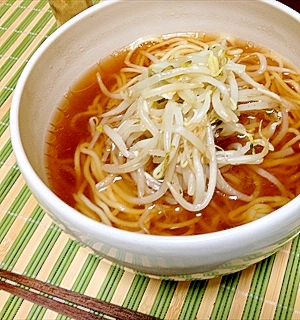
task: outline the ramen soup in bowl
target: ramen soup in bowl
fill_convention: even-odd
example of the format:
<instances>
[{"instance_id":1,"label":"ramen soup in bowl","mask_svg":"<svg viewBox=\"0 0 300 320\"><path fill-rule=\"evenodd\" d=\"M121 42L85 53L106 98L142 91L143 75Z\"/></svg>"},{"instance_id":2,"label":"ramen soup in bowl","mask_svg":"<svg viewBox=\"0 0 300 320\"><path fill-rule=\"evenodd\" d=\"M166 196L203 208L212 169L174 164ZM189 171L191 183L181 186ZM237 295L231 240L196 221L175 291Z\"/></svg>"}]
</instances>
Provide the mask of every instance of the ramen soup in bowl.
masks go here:
<instances>
[{"instance_id":1,"label":"ramen soup in bowl","mask_svg":"<svg viewBox=\"0 0 300 320\"><path fill-rule=\"evenodd\" d=\"M131 270L149 275L174 279L205 279L241 270L269 256L298 234L300 223L300 78L300 15L277 1L200 1L147 1L147 10L143 1L104 1L81 13L61 27L42 44L27 64L16 87L11 109L11 134L14 151L21 171L35 197L56 222L70 234L102 256Z\"/></svg>"}]
</instances>

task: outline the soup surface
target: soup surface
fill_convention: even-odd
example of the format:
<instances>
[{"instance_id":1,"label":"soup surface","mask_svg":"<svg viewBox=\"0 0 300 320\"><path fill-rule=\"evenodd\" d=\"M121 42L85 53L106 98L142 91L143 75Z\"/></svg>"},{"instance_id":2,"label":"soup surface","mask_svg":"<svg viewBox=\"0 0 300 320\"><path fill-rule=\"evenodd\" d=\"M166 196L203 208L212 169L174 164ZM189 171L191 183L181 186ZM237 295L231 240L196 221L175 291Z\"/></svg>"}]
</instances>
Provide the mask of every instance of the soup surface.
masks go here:
<instances>
[{"instance_id":1,"label":"soup surface","mask_svg":"<svg viewBox=\"0 0 300 320\"><path fill-rule=\"evenodd\" d=\"M47 142L46 165L52 190L67 203L89 217L115 227L136 232L164 235L189 235L207 233L234 227L260 218L285 204L300 193L300 155L299 151L300 101L300 76L284 59L266 49L249 42L229 37L196 33L185 35L168 35L155 38L122 49L97 63L80 79L70 86L50 125Z\"/></svg>"}]
</instances>

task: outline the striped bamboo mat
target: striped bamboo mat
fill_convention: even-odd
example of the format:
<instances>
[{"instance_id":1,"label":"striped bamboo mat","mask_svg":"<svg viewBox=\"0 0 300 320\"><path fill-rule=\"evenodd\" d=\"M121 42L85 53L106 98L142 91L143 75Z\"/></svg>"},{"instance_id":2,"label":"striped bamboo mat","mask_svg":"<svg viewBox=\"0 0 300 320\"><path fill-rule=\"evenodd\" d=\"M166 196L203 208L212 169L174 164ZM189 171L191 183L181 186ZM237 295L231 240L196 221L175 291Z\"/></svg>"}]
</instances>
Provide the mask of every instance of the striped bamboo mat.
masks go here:
<instances>
[{"instance_id":1,"label":"striped bamboo mat","mask_svg":"<svg viewBox=\"0 0 300 320\"><path fill-rule=\"evenodd\" d=\"M132 273L103 259L62 231L41 208L31 194L20 173L13 154L9 130L9 112L13 91L21 72L31 55L38 47L55 29L55 21L46 0L0 1L0 128L0 267L20 273L105 300L164 319L300 319L300 292L299 288L300 272L299 266L300 242L299 236L289 243L275 255L241 272L210 280L183 282L153 279ZM65 319L66 317L0 290L0 319Z\"/></svg>"}]
</instances>

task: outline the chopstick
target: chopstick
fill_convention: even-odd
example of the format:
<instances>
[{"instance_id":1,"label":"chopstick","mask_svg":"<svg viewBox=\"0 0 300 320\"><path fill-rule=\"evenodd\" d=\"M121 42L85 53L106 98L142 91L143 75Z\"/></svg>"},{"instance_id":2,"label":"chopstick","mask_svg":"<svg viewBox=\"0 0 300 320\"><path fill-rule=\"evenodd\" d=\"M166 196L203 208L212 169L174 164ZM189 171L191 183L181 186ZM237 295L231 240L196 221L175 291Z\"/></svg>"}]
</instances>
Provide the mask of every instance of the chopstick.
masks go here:
<instances>
[{"instance_id":1,"label":"chopstick","mask_svg":"<svg viewBox=\"0 0 300 320\"><path fill-rule=\"evenodd\" d=\"M110 303L69 290L35 279L6 270L0 269L0 289L4 290L12 294L20 297L34 303L70 317L74 319L87 320L91 320L103 318L106 316L114 317L116 319L131 320L153 320L157 318L135 311Z\"/></svg>"}]
</instances>

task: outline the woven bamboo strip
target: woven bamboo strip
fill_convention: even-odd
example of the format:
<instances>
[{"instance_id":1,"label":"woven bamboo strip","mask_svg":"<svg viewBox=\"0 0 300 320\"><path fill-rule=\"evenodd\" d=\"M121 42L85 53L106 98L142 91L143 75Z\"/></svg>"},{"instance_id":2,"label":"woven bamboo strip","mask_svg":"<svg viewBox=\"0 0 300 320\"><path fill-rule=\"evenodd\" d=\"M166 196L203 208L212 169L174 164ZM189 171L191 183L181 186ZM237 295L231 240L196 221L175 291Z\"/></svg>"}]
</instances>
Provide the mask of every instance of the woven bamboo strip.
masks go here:
<instances>
[{"instance_id":1,"label":"woven bamboo strip","mask_svg":"<svg viewBox=\"0 0 300 320\"><path fill-rule=\"evenodd\" d=\"M98 293L99 289L103 283L106 275L111 265L104 260L103 260L101 261L100 261L99 265L94 273L88 286L86 289L85 294L89 295L90 296L96 297Z\"/></svg>"},{"instance_id":2,"label":"woven bamboo strip","mask_svg":"<svg viewBox=\"0 0 300 320\"><path fill-rule=\"evenodd\" d=\"M30 302L25 300L21 305L17 312L15 316L15 319L26 319L30 311L34 304ZM48 319L50 320L50 318ZM53 317L52 319L54 319Z\"/></svg>"},{"instance_id":3,"label":"woven bamboo strip","mask_svg":"<svg viewBox=\"0 0 300 320\"><path fill-rule=\"evenodd\" d=\"M5 256L7 253L12 244L12 239L10 237L6 237L2 240L0 248L0 266L2 263L2 261Z\"/></svg>"},{"instance_id":4,"label":"woven bamboo strip","mask_svg":"<svg viewBox=\"0 0 300 320\"><path fill-rule=\"evenodd\" d=\"M123 305L123 304L128 292L128 290L130 287L134 278L134 274L129 272L125 272L122 276L122 277L114 294L112 298L111 302L116 304L119 305Z\"/></svg>"},{"instance_id":5,"label":"woven bamboo strip","mask_svg":"<svg viewBox=\"0 0 300 320\"><path fill-rule=\"evenodd\" d=\"M5 303L8 299L10 296L11 295L7 292L1 290L0 293L0 309L1 307L0 311L2 309Z\"/></svg>"},{"instance_id":6,"label":"woven bamboo strip","mask_svg":"<svg viewBox=\"0 0 300 320\"><path fill-rule=\"evenodd\" d=\"M300 318L300 286L298 289L296 301L294 310L292 315L292 319L295 320L299 320Z\"/></svg>"},{"instance_id":7,"label":"woven bamboo strip","mask_svg":"<svg viewBox=\"0 0 300 320\"><path fill-rule=\"evenodd\" d=\"M7 124L3 122L2 124L0 121L0 129L3 124L3 133L4 134L0 135L0 151L4 145L10 140L10 133L8 127L9 124L7 122ZM11 162L14 163L15 163L15 161ZM14 157L13 154L12 157ZM1 163L0 167L2 165Z\"/></svg>"},{"instance_id":8,"label":"woven bamboo strip","mask_svg":"<svg viewBox=\"0 0 300 320\"><path fill-rule=\"evenodd\" d=\"M253 274L255 270L255 266L252 266L242 271L241 274L238 285L236 289L234 300L229 313L228 319L234 320L237 319L241 319L250 288L253 275Z\"/></svg>"},{"instance_id":9,"label":"woven bamboo strip","mask_svg":"<svg viewBox=\"0 0 300 320\"><path fill-rule=\"evenodd\" d=\"M53 311L48 309L45 313L44 315L44 319L47 320L58 319L59 316L61 316L57 313Z\"/></svg>"},{"instance_id":10,"label":"woven bamboo strip","mask_svg":"<svg viewBox=\"0 0 300 320\"><path fill-rule=\"evenodd\" d=\"M151 279L148 285L140 305L138 309L138 311L148 314L150 314L151 309L153 305L155 299L161 283L161 280Z\"/></svg>"},{"instance_id":11,"label":"woven bamboo strip","mask_svg":"<svg viewBox=\"0 0 300 320\"><path fill-rule=\"evenodd\" d=\"M289 257L290 256L286 253L290 251L291 243L285 245L283 249L278 252L276 256L268 286L265 297L261 313L261 319L273 319L276 309L276 307L281 287L277 283L282 283L285 273L287 262Z\"/></svg>"},{"instance_id":12,"label":"woven bamboo strip","mask_svg":"<svg viewBox=\"0 0 300 320\"><path fill-rule=\"evenodd\" d=\"M197 315L197 319L201 320L204 319L209 319L217 296L221 280L220 276L219 278L216 278L209 281L199 308Z\"/></svg>"},{"instance_id":13,"label":"woven bamboo strip","mask_svg":"<svg viewBox=\"0 0 300 320\"><path fill-rule=\"evenodd\" d=\"M300 285L298 285L296 298L295 303L294 309L292 315L292 319L295 320L299 320L300 318ZM299 258L300 252L296 253L297 252L294 253L294 254L298 255ZM296 269L296 267L300 268L299 264L298 266L295 266Z\"/></svg>"},{"instance_id":14,"label":"woven bamboo strip","mask_svg":"<svg viewBox=\"0 0 300 320\"><path fill-rule=\"evenodd\" d=\"M178 319L180 315L181 310L190 285L190 282L186 281L188 282L179 282L177 286L169 307L165 317L165 319Z\"/></svg>"}]
</instances>

